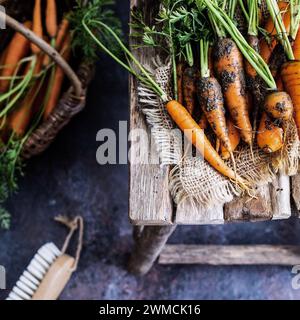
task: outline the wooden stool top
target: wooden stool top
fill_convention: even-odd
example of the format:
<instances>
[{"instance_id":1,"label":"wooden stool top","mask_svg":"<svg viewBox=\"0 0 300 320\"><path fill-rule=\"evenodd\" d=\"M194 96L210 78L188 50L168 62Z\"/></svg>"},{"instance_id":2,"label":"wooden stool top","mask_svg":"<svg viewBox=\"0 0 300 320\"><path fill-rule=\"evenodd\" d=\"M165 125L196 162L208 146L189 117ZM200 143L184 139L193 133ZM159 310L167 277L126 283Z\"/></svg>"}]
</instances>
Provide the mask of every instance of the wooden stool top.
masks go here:
<instances>
[{"instance_id":1,"label":"wooden stool top","mask_svg":"<svg viewBox=\"0 0 300 320\"><path fill-rule=\"evenodd\" d=\"M279 176L274 180L272 184L258 188L256 198L252 199L248 196L236 199L228 204L216 203L215 207L209 210L200 210L199 208L192 206L189 200L185 200L176 208L173 202L169 190L168 174L171 168L167 166L163 167L153 164L138 164L130 163L130 170L129 218L134 225L159 225L182 224L219 224L229 221L256 221L276 219L285 219L291 217L291 209L290 196L291 192L290 183L290 178L286 176ZM130 82L130 130L141 129L148 132L148 139L138 142L144 144L148 144L148 150L156 149L150 137L150 130L146 124L145 119L139 108L137 98L137 81L131 77ZM293 180L293 194L296 204L300 208L300 176L296 176ZM150 14L153 0L148 1L131 0L131 7L138 5L143 11ZM151 57L149 50L139 49L134 53L142 63L149 61ZM131 147L130 154L131 159L135 159L139 151L138 143L134 142Z\"/></svg>"}]
</instances>

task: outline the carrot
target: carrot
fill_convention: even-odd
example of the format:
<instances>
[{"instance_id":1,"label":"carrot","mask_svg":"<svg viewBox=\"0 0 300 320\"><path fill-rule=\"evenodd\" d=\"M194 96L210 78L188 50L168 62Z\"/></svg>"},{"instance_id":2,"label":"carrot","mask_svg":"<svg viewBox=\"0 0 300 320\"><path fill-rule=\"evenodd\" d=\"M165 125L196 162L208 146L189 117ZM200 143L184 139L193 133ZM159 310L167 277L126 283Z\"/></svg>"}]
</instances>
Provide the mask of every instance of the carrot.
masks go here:
<instances>
[{"instance_id":1,"label":"carrot","mask_svg":"<svg viewBox=\"0 0 300 320\"><path fill-rule=\"evenodd\" d=\"M270 43L265 39L264 38L261 42L260 49L261 55L265 62L269 63L270 58L273 51L277 43L276 37L277 33L276 29L274 25L273 18L270 16L268 19L266 24L264 28L271 38ZM288 7L289 3L283 1L279 1L278 4L279 9L282 11L282 16L283 22L287 31L288 32L289 32L291 20L290 10L286 11Z\"/></svg>"},{"instance_id":2,"label":"carrot","mask_svg":"<svg viewBox=\"0 0 300 320\"><path fill-rule=\"evenodd\" d=\"M6 50L6 55L3 64L6 67L2 69L1 76L4 77L9 77L13 76L16 70L18 62L23 58L26 57L29 51L30 43L24 36L19 33L15 33ZM2 93L6 92L10 84L10 80L0 80L0 92ZM28 28L31 28L31 22L28 21L23 24Z\"/></svg>"},{"instance_id":3,"label":"carrot","mask_svg":"<svg viewBox=\"0 0 300 320\"><path fill-rule=\"evenodd\" d=\"M257 72L255 68L245 59L245 72L249 79L253 79L253 81L256 81L257 76ZM258 37L253 35L248 35L247 39L249 44L255 51L259 53L260 52L259 41Z\"/></svg>"},{"instance_id":4,"label":"carrot","mask_svg":"<svg viewBox=\"0 0 300 320\"><path fill-rule=\"evenodd\" d=\"M264 109L272 118L281 120L286 121L290 119L292 117L293 113L293 105L292 101L290 97L286 92L282 91L277 91L268 95L267 96L264 103Z\"/></svg>"},{"instance_id":5,"label":"carrot","mask_svg":"<svg viewBox=\"0 0 300 320\"><path fill-rule=\"evenodd\" d=\"M299 96L300 88L300 61L298 60L292 60L294 61L289 61L283 64L281 71L281 75L284 86L287 92L290 96L292 100L294 109L294 116L297 128L298 128L298 133L300 136L300 94Z\"/></svg>"},{"instance_id":6,"label":"carrot","mask_svg":"<svg viewBox=\"0 0 300 320\"><path fill-rule=\"evenodd\" d=\"M273 77L276 78L277 74L280 73L281 66L282 66L285 61L286 63L286 57L283 46L279 43L280 44L277 44L272 53L269 62L269 67Z\"/></svg>"},{"instance_id":7,"label":"carrot","mask_svg":"<svg viewBox=\"0 0 300 320\"><path fill-rule=\"evenodd\" d=\"M184 105L187 109L192 116L193 114L195 109L196 95L196 87L195 83L196 79L196 69L192 67L188 67L184 70L183 75L182 81L183 89L183 97Z\"/></svg>"},{"instance_id":8,"label":"carrot","mask_svg":"<svg viewBox=\"0 0 300 320\"><path fill-rule=\"evenodd\" d=\"M206 117L204 113L203 113L200 118L199 122L198 123L199 127L204 130L207 129L208 125L208 122Z\"/></svg>"},{"instance_id":9,"label":"carrot","mask_svg":"<svg viewBox=\"0 0 300 320\"><path fill-rule=\"evenodd\" d=\"M233 152L231 147L227 129L226 124L224 104L223 96L221 87L216 78L210 77L201 77L198 83L197 89L198 97L202 110L205 114L206 118L212 129L220 141L226 148L229 152Z\"/></svg>"},{"instance_id":10,"label":"carrot","mask_svg":"<svg viewBox=\"0 0 300 320\"><path fill-rule=\"evenodd\" d=\"M55 48L58 52L59 51L62 49L62 46L68 34L69 28L69 21L65 18L63 18L58 28L58 29L55 41ZM43 64L44 66L48 66L51 60L51 58L47 55L46 54L44 60Z\"/></svg>"},{"instance_id":11,"label":"carrot","mask_svg":"<svg viewBox=\"0 0 300 320\"><path fill-rule=\"evenodd\" d=\"M214 52L214 62L216 74L220 81L223 91L225 101L235 125L241 130L241 137L247 144L252 145L252 127L250 122L248 101L246 91L245 77L243 67L243 58L238 48L233 40L228 38L221 38L216 44Z\"/></svg>"},{"instance_id":12,"label":"carrot","mask_svg":"<svg viewBox=\"0 0 300 320\"><path fill-rule=\"evenodd\" d=\"M293 49L295 60L300 60L300 27L299 30L298 30L296 38L293 45Z\"/></svg>"},{"instance_id":13,"label":"carrot","mask_svg":"<svg viewBox=\"0 0 300 320\"><path fill-rule=\"evenodd\" d=\"M185 107L184 107L178 102L173 100L168 102L166 106L167 110L171 117L181 130L185 133L187 137L190 141L203 156L210 165L223 175L236 182L245 188L245 181L230 168L226 165L219 155L213 147L205 135L204 132L195 121Z\"/></svg>"},{"instance_id":14,"label":"carrot","mask_svg":"<svg viewBox=\"0 0 300 320\"><path fill-rule=\"evenodd\" d=\"M63 44L66 37L68 33L69 27L69 20L68 20L65 18L63 18L63 19L59 26L57 34L55 46L58 51L61 50Z\"/></svg>"},{"instance_id":15,"label":"carrot","mask_svg":"<svg viewBox=\"0 0 300 320\"><path fill-rule=\"evenodd\" d=\"M283 91L284 89L284 88L281 76L280 74L277 74L275 81L276 79L276 83L278 91Z\"/></svg>"},{"instance_id":16,"label":"carrot","mask_svg":"<svg viewBox=\"0 0 300 320\"><path fill-rule=\"evenodd\" d=\"M181 62L180 61L177 65L177 85L178 95L177 99L179 103L183 104L183 88L182 81L184 68L184 64Z\"/></svg>"},{"instance_id":17,"label":"carrot","mask_svg":"<svg viewBox=\"0 0 300 320\"><path fill-rule=\"evenodd\" d=\"M46 13L46 29L48 33L48 35L52 38L56 37L58 27L57 24L57 14L56 1L54 0L47 0Z\"/></svg>"},{"instance_id":18,"label":"carrot","mask_svg":"<svg viewBox=\"0 0 300 320\"><path fill-rule=\"evenodd\" d=\"M258 145L264 152L269 153L275 152L279 150L283 147L283 138L284 134L283 129L273 123L265 111L262 115L260 123L259 130L257 136L257 143Z\"/></svg>"},{"instance_id":19,"label":"carrot","mask_svg":"<svg viewBox=\"0 0 300 320\"><path fill-rule=\"evenodd\" d=\"M43 38L42 16L41 7L41 0L35 0L35 3L33 13L33 25L32 30L35 34L41 38ZM39 48L35 45L32 42L31 44L31 48L32 52L36 54L40 52L40 48Z\"/></svg>"},{"instance_id":20,"label":"carrot","mask_svg":"<svg viewBox=\"0 0 300 320\"><path fill-rule=\"evenodd\" d=\"M38 93L40 86L40 82L38 79L29 90L26 95L21 104L13 111L9 117L8 123L9 127L18 137L22 137L25 133L31 120L33 113L33 104ZM34 74L38 74L41 70L42 66L43 57L44 56L40 55L35 66Z\"/></svg>"},{"instance_id":21,"label":"carrot","mask_svg":"<svg viewBox=\"0 0 300 320\"><path fill-rule=\"evenodd\" d=\"M60 97L62 86L64 79L65 75L63 70L60 67L56 66L55 74L54 75L53 82L51 82L52 86L50 93L50 95L45 107L43 118L46 120L55 108ZM69 60L70 54L71 54L70 41L70 37L68 37L65 42L65 44L63 47L63 51L62 56L65 60Z\"/></svg>"},{"instance_id":22,"label":"carrot","mask_svg":"<svg viewBox=\"0 0 300 320\"><path fill-rule=\"evenodd\" d=\"M232 150L233 151L236 149L240 142L240 135L239 130L235 127L233 122L231 118L228 118L226 122L227 128L228 130L228 134ZM222 159L227 160L231 157L230 153L227 149L222 143L221 145L221 155Z\"/></svg>"}]
</instances>

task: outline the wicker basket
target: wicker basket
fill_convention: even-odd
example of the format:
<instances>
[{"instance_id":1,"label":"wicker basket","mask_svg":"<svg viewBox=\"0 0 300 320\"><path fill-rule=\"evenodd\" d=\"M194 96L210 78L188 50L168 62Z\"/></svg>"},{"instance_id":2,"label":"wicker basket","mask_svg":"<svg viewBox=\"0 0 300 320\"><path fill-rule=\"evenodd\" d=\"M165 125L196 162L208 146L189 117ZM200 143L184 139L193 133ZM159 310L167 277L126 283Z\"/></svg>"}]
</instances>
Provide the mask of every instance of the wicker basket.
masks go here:
<instances>
[{"instance_id":1,"label":"wicker basket","mask_svg":"<svg viewBox=\"0 0 300 320\"><path fill-rule=\"evenodd\" d=\"M22 153L23 158L27 159L44 151L51 143L55 138L58 133L72 118L75 115L83 109L85 105L87 88L93 76L94 65L83 62L80 63L78 68L75 73L64 59L43 40L33 38L29 29L25 33L21 32L25 36L45 51L47 47L52 50L51 58L64 70L66 75L69 79L71 84L70 88L63 94L57 106L49 117L38 126L30 136L24 145ZM34 1L27 1L5 0L0 2L6 9L6 23L9 28L20 31L18 21L22 22L27 18L31 18ZM0 51L6 45L10 38L11 34L6 30L1 32L1 36ZM58 2L60 14L65 8L64 1Z\"/></svg>"}]
</instances>

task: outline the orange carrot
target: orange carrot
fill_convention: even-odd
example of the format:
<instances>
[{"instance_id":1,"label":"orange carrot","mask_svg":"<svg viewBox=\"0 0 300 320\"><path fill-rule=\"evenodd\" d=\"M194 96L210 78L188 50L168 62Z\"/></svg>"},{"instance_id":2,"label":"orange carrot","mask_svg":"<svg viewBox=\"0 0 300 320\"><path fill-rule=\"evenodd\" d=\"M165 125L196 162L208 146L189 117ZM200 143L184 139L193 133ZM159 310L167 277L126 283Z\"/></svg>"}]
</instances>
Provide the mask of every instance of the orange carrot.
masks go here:
<instances>
[{"instance_id":1,"label":"orange carrot","mask_svg":"<svg viewBox=\"0 0 300 320\"><path fill-rule=\"evenodd\" d=\"M292 101L290 97L286 92L282 91L276 91L266 96L266 98L264 104L264 109L272 118L281 120L285 121L290 120L293 114L293 105Z\"/></svg>"},{"instance_id":2,"label":"orange carrot","mask_svg":"<svg viewBox=\"0 0 300 320\"><path fill-rule=\"evenodd\" d=\"M217 41L214 52L214 61L216 74L221 84L226 104L229 110L231 116L235 124L241 130L241 137L247 144L252 145L252 127L250 122L248 101L247 96L243 62L243 58L241 53L233 40L228 38L222 38Z\"/></svg>"},{"instance_id":3,"label":"orange carrot","mask_svg":"<svg viewBox=\"0 0 300 320\"><path fill-rule=\"evenodd\" d=\"M55 42L55 49L59 52L62 48L64 42L68 34L69 28L69 22L65 17L60 24L58 28L58 29ZM47 55L46 54L44 60L43 64L44 66L48 66L51 60L51 58Z\"/></svg>"},{"instance_id":4,"label":"orange carrot","mask_svg":"<svg viewBox=\"0 0 300 320\"><path fill-rule=\"evenodd\" d=\"M276 78L275 81L276 79L276 84L278 91L283 91L284 89L284 88L281 76L280 74L277 74Z\"/></svg>"},{"instance_id":5,"label":"orange carrot","mask_svg":"<svg viewBox=\"0 0 300 320\"><path fill-rule=\"evenodd\" d=\"M182 83L183 85L183 93L184 105L190 113L192 116L193 114L195 109L196 97L196 83L195 85L196 79L196 69L193 67L188 67L184 70L183 75Z\"/></svg>"},{"instance_id":6,"label":"orange carrot","mask_svg":"<svg viewBox=\"0 0 300 320\"><path fill-rule=\"evenodd\" d=\"M226 124L224 104L223 96L221 87L216 78L212 77L200 77L197 88L198 97L202 110L205 114L206 118L217 137L220 141L226 148L229 152L233 152L231 147L227 129Z\"/></svg>"},{"instance_id":7,"label":"orange carrot","mask_svg":"<svg viewBox=\"0 0 300 320\"><path fill-rule=\"evenodd\" d=\"M294 118L298 129L298 133L300 136L300 94L299 96L300 88L300 61L298 60L292 60L294 61L289 61L283 64L281 71L281 75L284 86L285 89L290 96L292 100L294 109Z\"/></svg>"},{"instance_id":8,"label":"orange carrot","mask_svg":"<svg viewBox=\"0 0 300 320\"><path fill-rule=\"evenodd\" d=\"M46 28L49 36L52 38L56 37L58 27L57 24L57 14L56 1L54 0L47 0L46 15Z\"/></svg>"},{"instance_id":9,"label":"orange carrot","mask_svg":"<svg viewBox=\"0 0 300 320\"><path fill-rule=\"evenodd\" d=\"M270 43L266 40L268 39L263 39L263 41L261 41L260 50L261 55L263 59L264 59L266 63L269 63L270 58L274 49L278 42L277 41L275 37L276 37L277 33L276 29L274 25L273 18L270 16L264 28L267 32L271 38ZM291 20L290 10L287 10L289 3L284 1L279 1L278 4L279 8L282 12L282 16L283 22L287 31L289 33Z\"/></svg>"},{"instance_id":10,"label":"orange carrot","mask_svg":"<svg viewBox=\"0 0 300 320\"><path fill-rule=\"evenodd\" d=\"M236 149L240 142L240 135L239 131L234 125L234 124L230 117L226 122L228 131L229 138L232 150L233 151ZM222 159L227 160L231 157L230 153L225 147L222 143L221 145L221 155Z\"/></svg>"},{"instance_id":11,"label":"orange carrot","mask_svg":"<svg viewBox=\"0 0 300 320\"><path fill-rule=\"evenodd\" d=\"M263 112L260 123L259 130L257 136L257 143L258 145L264 152L269 153L275 152L281 149L283 145L283 138L284 134L283 129L273 123L271 119L268 117L267 113Z\"/></svg>"},{"instance_id":12,"label":"orange carrot","mask_svg":"<svg viewBox=\"0 0 300 320\"><path fill-rule=\"evenodd\" d=\"M29 90L21 103L9 116L8 124L9 122L9 127L17 136L22 137L25 133L31 120L33 113L33 104L38 91L40 86L40 82L38 79ZM43 58L42 55L40 55L35 66L34 72L37 74L41 71Z\"/></svg>"},{"instance_id":13,"label":"orange carrot","mask_svg":"<svg viewBox=\"0 0 300 320\"><path fill-rule=\"evenodd\" d=\"M55 44L56 50L60 51L64 42L65 39L68 33L69 27L69 21L65 18L63 18L63 19L59 26L58 30Z\"/></svg>"},{"instance_id":14,"label":"orange carrot","mask_svg":"<svg viewBox=\"0 0 300 320\"><path fill-rule=\"evenodd\" d=\"M223 175L236 182L245 188L245 181L230 168L226 165L219 155L213 147L205 135L204 132L195 121L185 107L184 107L176 101L173 100L168 102L166 106L167 110L171 117L181 130L185 133L187 137L190 141L203 156L210 165Z\"/></svg>"},{"instance_id":15,"label":"orange carrot","mask_svg":"<svg viewBox=\"0 0 300 320\"><path fill-rule=\"evenodd\" d=\"M41 38L43 38L42 16L41 5L41 0L35 0L35 2L33 14L33 25L32 30L35 34ZM40 52L40 48L39 48L35 45L32 42L31 44L31 48L32 52L36 54Z\"/></svg>"},{"instance_id":16,"label":"orange carrot","mask_svg":"<svg viewBox=\"0 0 300 320\"><path fill-rule=\"evenodd\" d=\"M182 80L183 76L184 66L182 62L179 62L177 65L177 92L178 96L177 99L179 103L183 104L183 83L182 85L183 78Z\"/></svg>"},{"instance_id":17,"label":"orange carrot","mask_svg":"<svg viewBox=\"0 0 300 320\"><path fill-rule=\"evenodd\" d=\"M2 77L9 77L13 76L16 70L18 64L22 58L26 57L29 51L30 43L24 36L18 33L15 33L6 50L6 55L3 64L6 67L2 69L1 74ZM0 80L0 93L6 92L10 84L10 80ZM28 21L24 23L24 27L30 28L32 23Z\"/></svg>"},{"instance_id":18,"label":"orange carrot","mask_svg":"<svg viewBox=\"0 0 300 320\"><path fill-rule=\"evenodd\" d=\"M44 113L43 117L45 121L46 120L55 108L60 97L62 86L64 79L65 75L63 70L60 67L56 66L56 68L52 84L53 85L51 89L49 98L46 104ZM70 37L68 37L65 42L65 46L64 44L63 49L62 57L66 60L68 61L71 53L70 42Z\"/></svg>"},{"instance_id":19,"label":"orange carrot","mask_svg":"<svg viewBox=\"0 0 300 320\"><path fill-rule=\"evenodd\" d=\"M296 60L300 60L300 28L299 28L296 38L293 45L293 51L295 59Z\"/></svg>"},{"instance_id":20,"label":"orange carrot","mask_svg":"<svg viewBox=\"0 0 300 320\"><path fill-rule=\"evenodd\" d=\"M208 122L206 117L204 113L201 115L201 116L198 124L200 128L204 130L207 129L208 125Z\"/></svg>"}]
</instances>

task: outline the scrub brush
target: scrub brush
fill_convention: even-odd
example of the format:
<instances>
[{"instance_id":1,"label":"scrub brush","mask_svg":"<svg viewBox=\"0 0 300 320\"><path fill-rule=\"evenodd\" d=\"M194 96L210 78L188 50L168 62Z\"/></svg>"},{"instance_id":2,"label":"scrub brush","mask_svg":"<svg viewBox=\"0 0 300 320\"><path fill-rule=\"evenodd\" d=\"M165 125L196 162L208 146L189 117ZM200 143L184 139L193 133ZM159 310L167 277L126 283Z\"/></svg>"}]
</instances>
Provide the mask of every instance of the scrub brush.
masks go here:
<instances>
[{"instance_id":1,"label":"scrub brush","mask_svg":"<svg viewBox=\"0 0 300 320\"><path fill-rule=\"evenodd\" d=\"M82 246L83 230L83 221L82 217L78 216L73 220L69 220L68 218L61 216L54 218L71 229L61 250L53 243L48 243L41 247L35 255L13 288L6 300L56 300L60 295L67 284L72 274L76 270L80 255ZM79 237L77 250L75 258L65 253L69 245L70 240L73 234L79 227Z\"/></svg>"}]
</instances>

